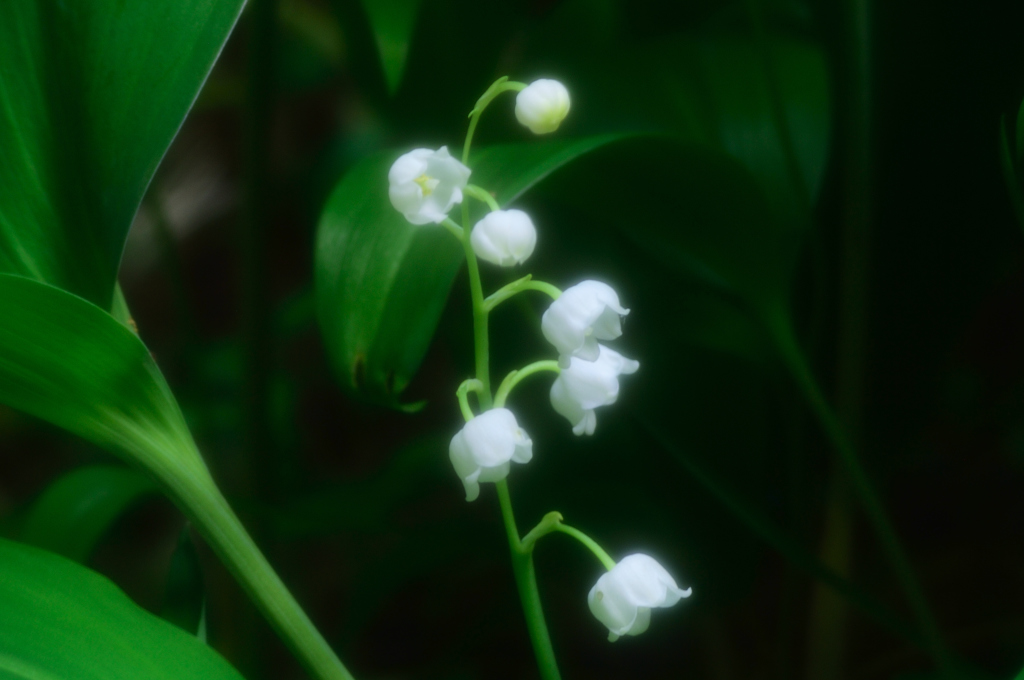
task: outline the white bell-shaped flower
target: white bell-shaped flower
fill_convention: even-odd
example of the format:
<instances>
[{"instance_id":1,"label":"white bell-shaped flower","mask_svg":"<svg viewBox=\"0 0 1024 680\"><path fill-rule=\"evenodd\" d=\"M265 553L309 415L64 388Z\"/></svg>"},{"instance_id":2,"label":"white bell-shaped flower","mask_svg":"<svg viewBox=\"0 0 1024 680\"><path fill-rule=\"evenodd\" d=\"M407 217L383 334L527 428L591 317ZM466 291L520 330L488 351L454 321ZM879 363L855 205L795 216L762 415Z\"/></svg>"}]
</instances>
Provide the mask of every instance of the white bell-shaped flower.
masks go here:
<instances>
[{"instance_id":1,"label":"white bell-shaped flower","mask_svg":"<svg viewBox=\"0 0 1024 680\"><path fill-rule=\"evenodd\" d=\"M549 79L541 79L535 81L518 93L516 100L515 114L518 121L536 134L545 134L555 131L566 117L570 109L569 93L563 84L558 81Z\"/></svg>"},{"instance_id":2,"label":"white bell-shaped flower","mask_svg":"<svg viewBox=\"0 0 1024 680\"><path fill-rule=\"evenodd\" d=\"M467 184L471 170L449 154L445 146L435 151L430 149L416 149L399 157L389 171L389 195L392 205L411 223L417 225L442 222L455 204L461 203L463 196L462 190Z\"/></svg>"},{"instance_id":3,"label":"white bell-shaped flower","mask_svg":"<svg viewBox=\"0 0 1024 680\"><path fill-rule=\"evenodd\" d=\"M449 452L451 461L466 490L466 501L473 501L479 496L480 482L495 482L503 479L508 475L511 461L524 464L532 459L532 440L519 426L513 414L508 409L496 408L474 417L451 440Z\"/></svg>"},{"instance_id":4,"label":"white bell-shaped flower","mask_svg":"<svg viewBox=\"0 0 1024 680\"><path fill-rule=\"evenodd\" d=\"M537 237L536 230L529 216L523 211L513 209L492 211L476 224L471 234L471 245L477 256L484 260L505 267L521 264L531 255L535 248Z\"/></svg>"},{"instance_id":5,"label":"white bell-shaped flower","mask_svg":"<svg viewBox=\"0 0 1024 680\"><path fill-rule=\"evenodd\" d=\"M671 607L682 598L688 598L692 593L692 588L680 589L670 574L655 559L643 554L633 554L622 559L611 570L600 577L588 596L589 608L596 618L609 629L609 640L614 641L623 635L638 635L648 629L652 607Z\"/></svg>"},{"instance_id":6,"label":"white bell-shaped flower","mask_svg":"<svg viewBox=\"0 0 1024 680\"><path fill-rule=\"evenodd\" d=\"M598 357L598 340L611 340L621 336L621 317L630 312L620 305L618 295L609 285L589 279L567 289L550 306L544 313L541 326L543 334L560 353L559 363L562 368L569 367L569 357L578 357L586 361L595 361Z\"/></svg>"},{"instance_id":7,"label":"white bell-shaped flower","mask_svg":"<svg viewBox=\"0 0 1024 680\"><path fill-rule=\"evenodd\" d=\"M598 345L599 355L596 361L585 361L575 357L571 359L570 366L562 370L552 385L550 393L551 402L554 410L569 420L576 435L592 435L596 427L595 408L612 404L617 400L619 389L618 377L622 374L632 374L638 370L639 362L624 357L620 354L602 345Z\"/></svg>"}]
</instances>

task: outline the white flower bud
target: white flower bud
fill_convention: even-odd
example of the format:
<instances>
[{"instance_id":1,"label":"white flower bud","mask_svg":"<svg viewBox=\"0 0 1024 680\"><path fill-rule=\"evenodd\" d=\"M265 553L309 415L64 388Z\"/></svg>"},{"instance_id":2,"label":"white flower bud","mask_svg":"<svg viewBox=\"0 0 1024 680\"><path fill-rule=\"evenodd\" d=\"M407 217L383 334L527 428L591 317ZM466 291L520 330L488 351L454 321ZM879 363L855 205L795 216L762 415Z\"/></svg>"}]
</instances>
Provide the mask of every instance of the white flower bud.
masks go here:
<instances>
[{"instance_id":1,"label":"white flower bud","mask_svg":"<svg viewBox=\"0 0 1024 680\"><path fill-rule=\"evenodd\" d=\"M411 223L417 225L442 222L454 205L463 201L462 189L466 186L471 171L448 153L444 146L436 151L428 149L416 149L399 157L389 171L389 195L392 205Z\"/></svg>"},{"instance_id":2,"label":"white flower bud","mask_svg":"<svg viewBox=\"0 0 1024 680\"><path fill-rule=\"evenodd\" d=\"M573 432L577 435L592 435L596 427L595 408L612 404L617 400L619 389L618 375L631 374L638 370L639 362L629 359L602 345L598 345L599 355L596 361L585 361L575 357L571 359L570 366L562 370L552 385L550 393L551 402L555 411L567 418L573 426Z\"/></svg>"},{"instance_id":3,"label":"white flower bud","mask_svg":"<svg viewBox=\"0 0 1024 680\"><path fill-rule=\"evenodd\" d=\"M474 417L451 440L449 452L451 461L466 490L466 501L474 501L479 495L479 482L495 482L503 479L508 475L511 461L524 464L532 459L532 440L519 426L513 414L505 408L496 408Z\"/></svg>"},{"instance_id":4,"label":"white flower bud","mask_svg":"<svg viewBox=\"0 0 1024 680\"><path fill-rule=\"evenodd\" d=\"M551 304L542 317L542 332L560 353L559 363L562 368L569 367L569 358L575 356L590 362L598 358L598 340L613 340L622 334L620 317L629 313L628 309L621 307L618 296L609 285L596 281L584 281L567 289Z\"/></svg>"},{"instance_id":5,"label":"white flower bud","mask_svg":"<svg viewBox=\"0 0 1024 680\"><path fill-rule=\"evenodd\" d=\"M549 79L541 79L535 81L517 94L515 114L518 121L536 134L545 134L555 131L567 115L570 109L569 93L563 84L558 81Z\"/></svg>"},{"instance_id":6,"label":"white flower bud","mask_svg":"<svg viewBox=\"0 0 1024 680\"><path fill-rule=\"evenodd\" d=\"M471 234L471 244L476 255L482 259L501 266L512 266L524 262L534 251L537 239L536 230L529 216L523 211L513 209L492 211L476 224Z\"/></svg>"},{"instance_id":7,"label":"white flower bud","mask_svg":"<svg viewBox=\"0 0 1024 680\"><path fill-rule=\"evenodd\" d=\"M672 606L682 598L690 597L693 589L680 590L670 574L654 559L644 554L633 554L622 559L611 570L600 577L588 596L588 601L591 611L597 619L609 629L609 640L613 642L623 635L638 635L648 629L651 608Z\"/></svg>"}]
</instances>

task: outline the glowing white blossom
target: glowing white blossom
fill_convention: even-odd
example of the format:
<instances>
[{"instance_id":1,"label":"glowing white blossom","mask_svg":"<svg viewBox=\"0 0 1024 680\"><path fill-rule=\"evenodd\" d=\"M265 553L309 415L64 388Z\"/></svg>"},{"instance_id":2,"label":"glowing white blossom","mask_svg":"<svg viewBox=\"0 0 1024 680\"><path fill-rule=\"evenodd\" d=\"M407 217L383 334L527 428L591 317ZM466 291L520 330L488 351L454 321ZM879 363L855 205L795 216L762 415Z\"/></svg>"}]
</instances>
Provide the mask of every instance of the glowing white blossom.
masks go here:
<instances>
[{"instance_id":1,"label":"glowing white blossom","mask_svg":"<svg viewBox=\"0 0 1024 680\"><path fill-rule=\"evenodd\" d=\"M599 349L598 359L592 362L573 357L569 367L562 370L552 385L550 395L553 409L568 419L576 435L592 435L596 427L596 415L594 409L615 403L619 392L619 375L635 373L639 367L639 362L629 359L602 345L598 345Z\"/></svg>"},{"instance_id":2,"label":"glowing white blossom","mask_svg":"<svg viewBox=\"0 0 1024 680\"><path fill-rule=\"evenodd\" d=\"M643 554L633 554L622 559L611 570L600 577L588 596L588 601L591 611L597 619L609 629L609 640L614 641L623 635L638 635L647 630L650 622L651 608L673 606L682 598L688 598L692 593L692 589L680 590L673 578L655 559Z\"/></svg>"},{"instance_id":3,"label":"glowing white blossom","mask_svg":"<svg viewBox=\"0 0 1024 680\"><path fill-rule=\"evenodd\" d=\"M470 170L449 154L445 146L437 150L416 149L398 158L389 171L389 195L392 205L411 223L417 225L442 222L455 204L461 203L463 196L462 190L468 182Z\"/></svg>"},{"instance_id":4,"label":"glowing white blossom","mask_svg":"<svg viewBox=\"0 0 1024 680\"><path fill-rule=\"evenodd\" d=\"M532 440L519 426L512 412L503 408L496 408L474 417L451 440L449 452L451 461L466 490L466 501L473 501L479 496L480 482L495 482L503 479L508 475L511 461L524 464L532 459Z\"/></svg>"},{"instance_id":5,"label":"glowing white blossom","mask_svg":"<svg viewBox=\"0 0 1024 680\"><path fill-rule=\"evenodd\" d=\"M513 209L492 211L476 224L471 234L471 244L476 255L482 259L501 266L512 266L524 262L534 251L537 238L536 230L529 216L523 211Z\"/></svg>"},{"instance_id":6,"label":"glowing white blossom","mask_svg":"<svg viewBox=\"0 0 1024 680\"><path fill-rule=\"evenodd\" d=\"M598 340L611 340L621 336L621 317L630 311L620 305L618 295L610 286L601 282L587 280L567 289L550 306L542 318L542 332L560 353L559 362L563 368L569 367L569 357L578 357L586 361L595 361L598 357Z\"/></svg>"},{"instance_id":7,"label":"glowing white blossom","mask_svg":"<svg viewBox=\"0 0 1024 680\"><path fill-rule=\"evenodd\" d=\"M549 79L540 79L532 83L518 93L516 100L515 114L518 121L536 134L545 134L555 131L566 117L570 109L569 93L563 84L558 81Z\"/></svg>"}]
</instances>

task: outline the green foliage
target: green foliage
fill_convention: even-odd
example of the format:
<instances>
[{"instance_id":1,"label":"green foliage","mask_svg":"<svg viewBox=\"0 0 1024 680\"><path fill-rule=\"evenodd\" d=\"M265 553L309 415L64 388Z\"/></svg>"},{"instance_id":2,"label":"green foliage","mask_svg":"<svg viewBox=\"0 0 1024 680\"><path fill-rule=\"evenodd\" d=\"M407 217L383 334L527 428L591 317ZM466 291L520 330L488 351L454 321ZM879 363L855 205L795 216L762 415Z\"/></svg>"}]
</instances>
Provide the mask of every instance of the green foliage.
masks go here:
<instances>
[{"instance_id":1,"label":"green foliage","mask_svg":"<svg viewBox=\"0 0 1024 680\"><path fill-rule=\"evenodd\" d=\"M420 0L362 0L374 34L389 92L393 94L400 85L420 3Z\"/></svg>"},{"instance_id":2,"label":"green foliage","mask_svg":"<svg viewBox=\"0 0 1024 680\"><path fill-rule=\"evenodd\" d=\"M138 607L107 579L70 561L38 549L0 539L0 658L0 677L24 680L81 680L102 678L112 680L241 680L242 676L214 651L196 639Z\"/></svg>"},{"instance_id":3,"label":"green foliage","mask_svg":"<svg viewBox=\"0 0 1024 680\"><path fill-rule=\"evenodd\" d=\"M342 386L353 395L370 402L413 411L423 404L402 405L398 398L416 372L431 341L452 284L463 260L462 248L445 229L434 225L412 226L391 206L387 194L387 173L399 152L382 152L355 165L337 185L321 215L317 237L315 274L318 318ZM537 182L570 161L623 137L621 135L603 135L581 140L509 145L482 151L472 163L473 182L497 193L498 203L509 204Z\"/></svg>"},{"instance_id":4,"label":"green foliage","mask_svg":"<svg viewBox=\"0 0 1024 680\"><path fill-rule=\"evenodd\" d=\"M159 492L152 479L134 470L110 465L95 465L74 470L49 485L31 507L21 529L21 541L45 549L81 563L86 561L98 542L114 522L131 506L144 497Z\"/></svg>"},{"instance_id":5,"label":"green foliage","mask_svg":"<svg viewBox=\"0 0 1024 680\"><path fill-rule=\"evenodd\" d=\"M8 274L0 274L0 315L6 322L0 329L0 402L55 424L124 457L129 462L141 465L168 484L183 476L205 478L207 473L171 392L146 347L137 336L103 310L81 298L47 284Z\"/></svg>"},{"instance_id":6,"label":"green foliage","mask_svg":"<svg viewBox=\"0 0 1024 680\"><path fill-rule=\"evenodd\" d=\"M6 149L0 169L0 271L21 274L61 287L108 310L125 238L148 183L196 96L242 8L243 0L190 0L125 4L123 0L4 3L0 11L0 148Z\"/></svg>"}]
</instances>

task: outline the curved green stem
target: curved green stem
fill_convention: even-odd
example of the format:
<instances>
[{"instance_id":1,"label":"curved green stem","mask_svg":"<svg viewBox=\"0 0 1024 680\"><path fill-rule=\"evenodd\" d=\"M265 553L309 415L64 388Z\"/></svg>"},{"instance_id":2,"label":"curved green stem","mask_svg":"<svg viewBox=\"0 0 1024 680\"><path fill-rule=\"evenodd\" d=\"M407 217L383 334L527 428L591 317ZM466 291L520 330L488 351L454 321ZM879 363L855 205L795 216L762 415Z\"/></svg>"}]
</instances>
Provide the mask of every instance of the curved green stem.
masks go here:
<instances>
[{"instance_id":1,"label":"curved green stem","mask_svg":"<svg viewBox=\"0 0 1024 680\"><path fill-rule=\"evenodd\" d=\"M463 190L465 194L474 198L488 205L492 211L499 211L501 208L492 194L481 187L469 183Z\"/></svg>"},{"instance_id":2,"label":"curved green stem","mask_svg":"<svg viewBox=\"0 0 1024 680\"><path fill-rule=\"evenodd\" d=\"M543 360L532 363L521 369L515 370L509 373L499 386L495 398L494 404L496 408L503 407L508 396L514 387L525 378L536 373L544 371L549 371L559 373L561 370L556 360Z\"/></svg>"},{"instance_id":3,"label":"curved green stem","mask_svg":"<svg viewBox=\"0 0 1024 680\"><path fill-rule=\"evenodd\" d=\"M469 115L470 121L462 155L462 163L467 166L473 136L480 117L491 101L502 93L508 91L520 91L526 87L525 83L509 81L507 76L503 76L494 82L478 100Z\"/></svg>"},{"instance_id":4,"label":"curved green stem","mask_svg":"<svg viewBox=\"0 0 1024 680\"><path fill-rule=\"evenodd\" d=\"M470 379L462 382L456 393L462 414L467 422L471 420L475 417L473 412L468 402L468 391L475 391L479 396L483 389L483 384L478 380L474 379Z\"/></svg>"},{"instance_id":5,"label":"curved green stem","mask_svg":"<svg viewBox=\"0 0 1024 680\"><path fill-rule=\"evenodd\" d=\"M526 549L520 540L511 504L507 480L496 481L496 487L510 549L514 573L529 634L534 650L542 680L557 680L561 678L545 621L537 583L534 564L531 551Z\"/></svg>"},{"instance_id":6,"label":"curved green stem","mask_svg":"<svg viewBox=\"0 0 1024 680\"><path fill-rule=\"evenodd\" d=\"M782 312L766 315L767 325L786 364L837 452L850 477L851 482L902 588L906 595L933 661L948 676L949 659L925 596L884 507L841 424L824 397L797 344L787 317Z\"/></svg>"},{"instance_id":7,"label":"curved green stem","mask_svg":"<svg viewBox=\"0 0 1024 680\"><path fill-rule=\"evenodd\" d=\"M581 531L570 526L562 524L555 525L555 530L569 535L575 538L593 553L609 571L616 566L615 560L610 557L606 551L592 539Z\"/></svg>"},{"instance_id":8,"label":"curved green stem","mask_svg":"<svg viewBox=\"0 0 1024 680\"><path fill-rule=\"evenodd\" d=\"M450 217L446 217L444 221L441 224L461 242L465 240L464 237L465 232L464 232L463 228L453 221Z\"/></svg>"},{"instance_id":9,"label":"curved green stem","mask_svg":"<svg viewBox=\"0 0 1024 680\"><path fill-rule=\"evenodd\" d=\"M488 312L492 310L502 302L525 290L533 290L545 293L554 300L558 299L562 293L560 289L553 285L545 282L532 280L532 275L525 276L502 287L486 298L484 302Z\"/></svg>"},{"instance_id":10,"label":"curved green stem","mask_svg":"<svg viewBox=\"0 0 1024 680\"><path fill-rule=\"evenodd\" d=\"M557 510L546 514L538 524L523 539L521 543L523 551L531 552L539 539L553 532L562 532L575 538L593 553L609 571L617 564L598 543L578 529L564 524L562 515Z\"/></svg>"}]
</instances>

